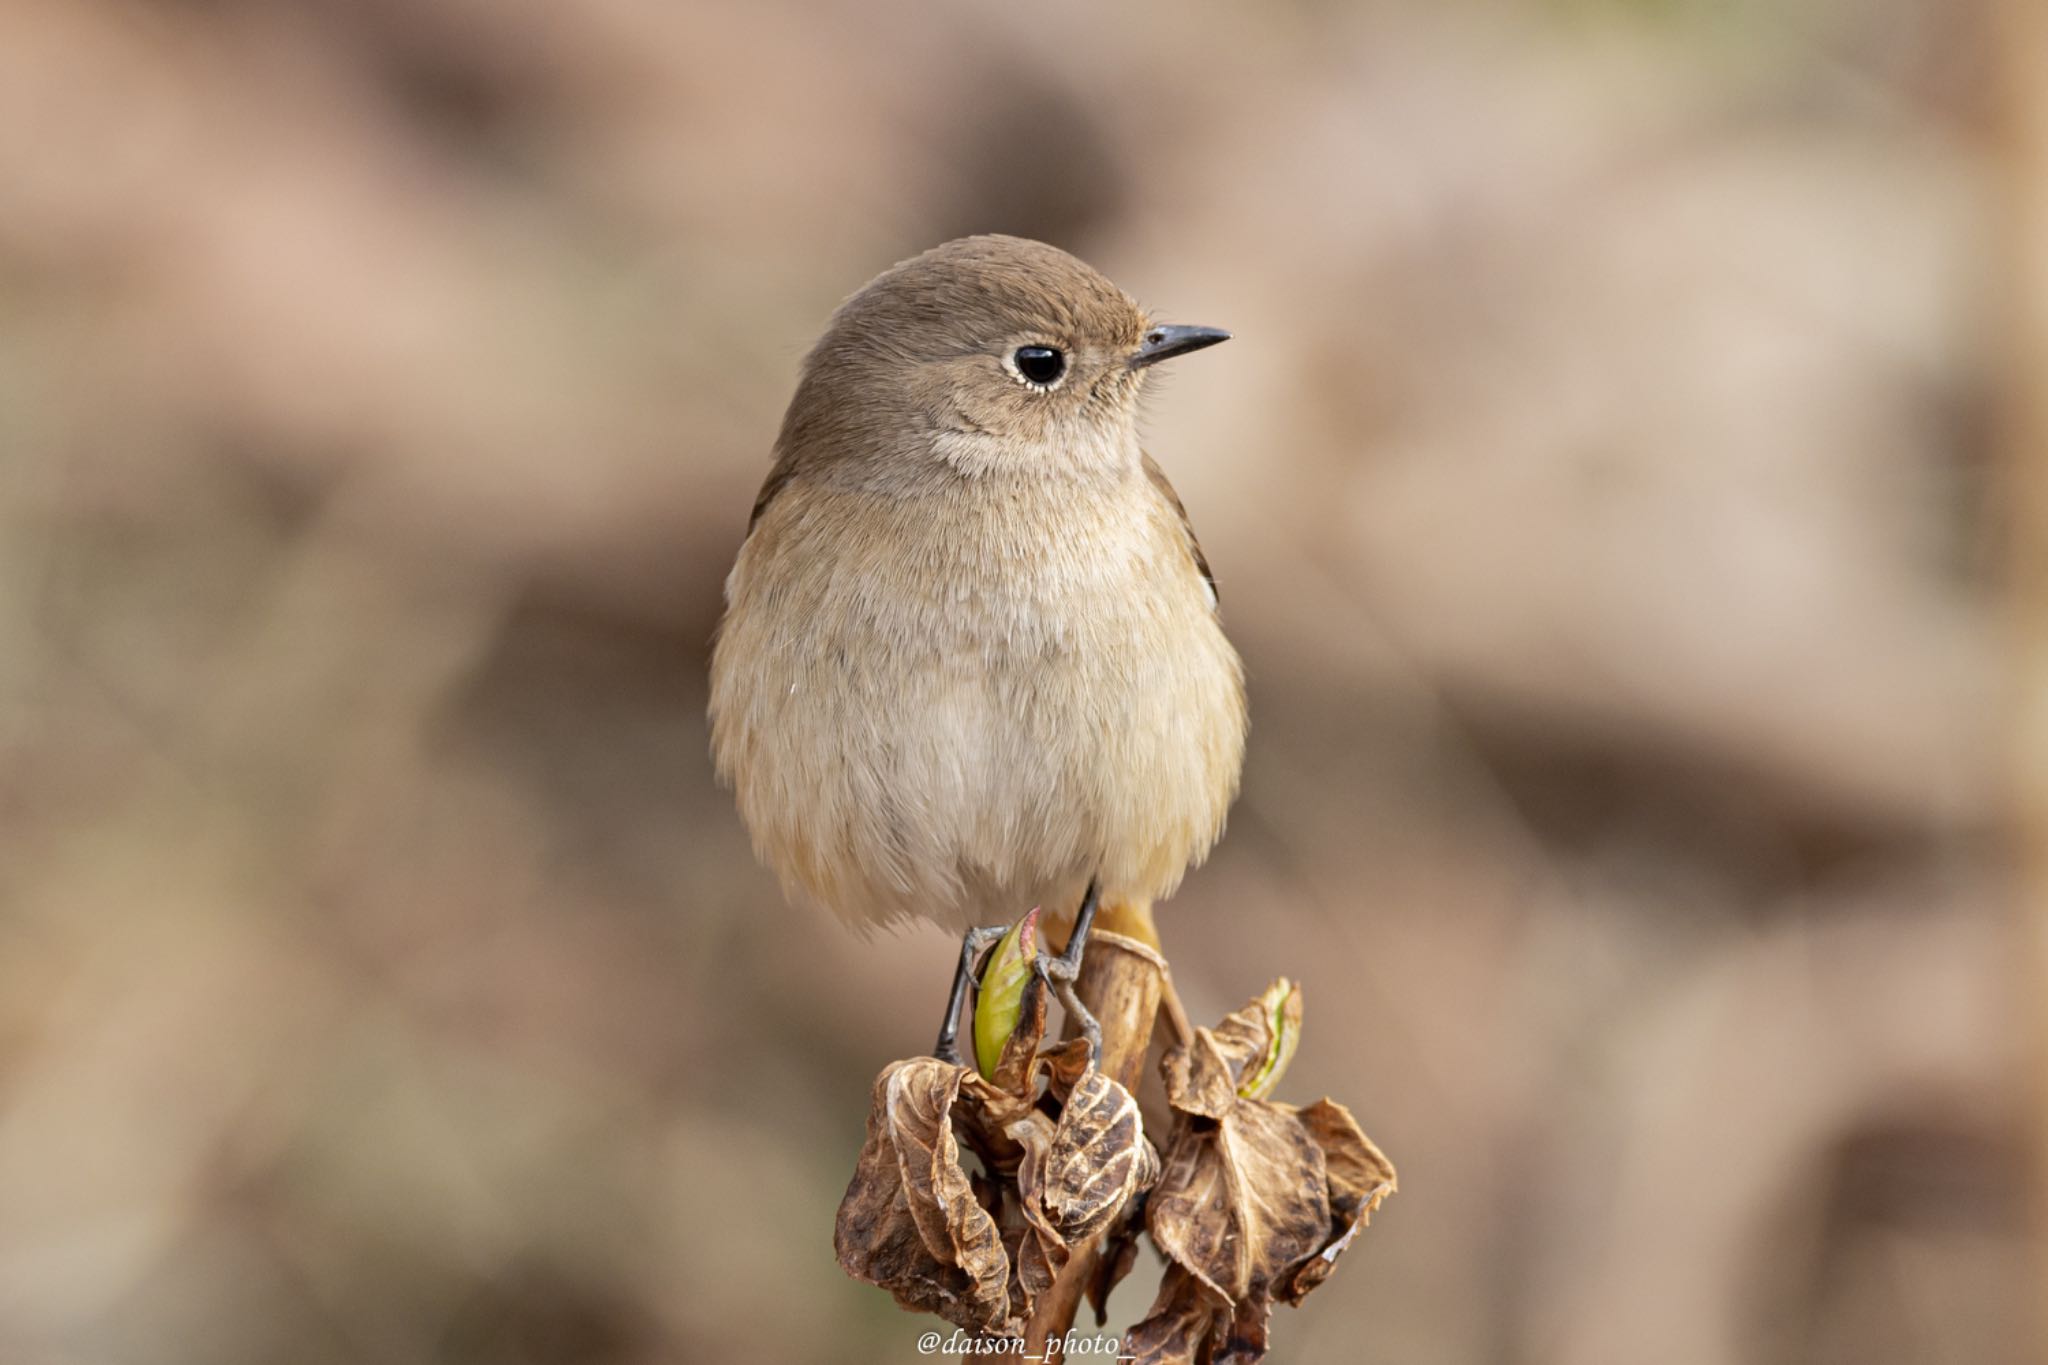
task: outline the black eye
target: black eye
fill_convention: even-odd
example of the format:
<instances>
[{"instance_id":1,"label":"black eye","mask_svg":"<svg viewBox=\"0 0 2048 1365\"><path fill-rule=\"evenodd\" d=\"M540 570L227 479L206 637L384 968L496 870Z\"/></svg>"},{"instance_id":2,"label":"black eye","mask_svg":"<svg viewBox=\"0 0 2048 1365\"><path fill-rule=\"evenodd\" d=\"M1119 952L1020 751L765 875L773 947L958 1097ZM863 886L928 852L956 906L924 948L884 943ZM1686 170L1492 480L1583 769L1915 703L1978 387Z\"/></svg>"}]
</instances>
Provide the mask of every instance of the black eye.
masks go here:
<instances>
[{"instance_id":1,"label":"black eye","mask_svg":"<svg viewBox=\"0 0 2048 1365\"><path fill-rule=\"evenodd\" d=\"M1051 347L1031 345L1020 347L1014 352L1013 359L1019 374L1030 383L1038 385L1051 385L1061 377L1066 367L1066 356L1060 351Z\"/></svg>"}]
</instances>

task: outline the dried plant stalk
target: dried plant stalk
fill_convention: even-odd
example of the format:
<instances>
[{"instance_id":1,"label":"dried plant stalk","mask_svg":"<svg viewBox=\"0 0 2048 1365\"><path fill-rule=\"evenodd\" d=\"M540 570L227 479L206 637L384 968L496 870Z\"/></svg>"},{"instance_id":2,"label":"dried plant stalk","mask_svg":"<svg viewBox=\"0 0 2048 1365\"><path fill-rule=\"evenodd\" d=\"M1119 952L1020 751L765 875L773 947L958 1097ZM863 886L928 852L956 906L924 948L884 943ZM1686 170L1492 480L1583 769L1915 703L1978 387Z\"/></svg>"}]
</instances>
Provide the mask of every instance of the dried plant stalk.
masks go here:
<instances>
[{"instance_id":1,"label":"dried plant stalk","mask_svg":"<svg viewBox=\"0 0 2048 1365\"><path fill-rule=\"evenodd\" d=\"M1154 1024L1172 991L1168 967L1156 948L1134 937L1098 929L1069 1003L1086 1004L1099 1026L1099 1052L1075 1036L1048 1047L1046 977L1028 976L995 1065L976 1068L929 1056L894 1062L876 1079L863 1151L835 1221L834 1252L848 1274L889 1291L904 1308L936 1314L975 1336L977 1352L1008 1347L1007 1361L1056 1362L1080 1342L1073 1325L1084 1297L1102 1322L1109 1296L1134 1264L1141 1235L1163 1254L1168 1268L1150 1308L1120 1343L1141 1365L1185 1365L1221 1354L1248 1361L1265 1358L1274 1306L1298 1304L1321 1283L1396 1184L1395 1170L1344 1106L1326 1098L1301 1107L1272 1098L1301 1037L1302 988L1283 976L1212 1027L1181 1028L1160 1069L1170 1116L1162 1131L1146 1134L1133 1093L1146 1066ZM971 1171L961 1158L971 1148L983 1165Z\"/></svg>"},{"instance_id":2,"label":"dried plant stalk","mask_svg":"<svg viewBox=\"0 0 2048 1365\"><path fill-rule=\"evenodd\" d=\"M1136 939L1104 930L1099 924L1090 937L1076 989L1078 997L1099 1022L1103 1036L1099 1070L1135 1093L1142 1075L1166 978L1166 963L1156 949ZM1084 1293L1094 1274L1101 1249L1100 1237L1077 1249L1052 1286L1039 1300L1026 1331L1026 1355L995 1358L1061 1360L1060 1351L1046 1356L1046 1343L1059 1341L1072 1326Z\"/></svg>"}]
</instances>

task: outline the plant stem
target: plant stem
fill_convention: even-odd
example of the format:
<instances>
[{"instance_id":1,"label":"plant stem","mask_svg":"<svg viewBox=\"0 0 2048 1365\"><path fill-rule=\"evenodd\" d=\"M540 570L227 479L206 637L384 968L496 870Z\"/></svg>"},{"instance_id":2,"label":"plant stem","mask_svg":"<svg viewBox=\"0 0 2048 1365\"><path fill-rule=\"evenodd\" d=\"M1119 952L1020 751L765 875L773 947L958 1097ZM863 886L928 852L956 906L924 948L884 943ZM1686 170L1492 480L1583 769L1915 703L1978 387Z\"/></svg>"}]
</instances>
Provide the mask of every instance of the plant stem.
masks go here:
<instances>
[{"instance_id":1,"label":"plant stem","mask_svg":"<svg viewBox=\"0 0 2048 1365\"><path fill-rule=\"evenodd\" d=\"M1155 948L1136 938L1103 929L1101 919L1089 940L1075 993L1099 1022L1103 1036L1099 1070L1135 1093L1141 1080L1166 977L1166 962ZM1073 1255L1050 1289L1039 1298L1026 1332L1026 1349L1032 1359L1043 1357L1048 1365L1063 1358L1063 1352L1046 1352L1046 1342L1060 1340L1071 1327L1099 1259L1099 1239L1074 1249ZM1144 924L1129 927L1149 929L1149 914L1144 914Z\"/></svg>"}]
</instances>

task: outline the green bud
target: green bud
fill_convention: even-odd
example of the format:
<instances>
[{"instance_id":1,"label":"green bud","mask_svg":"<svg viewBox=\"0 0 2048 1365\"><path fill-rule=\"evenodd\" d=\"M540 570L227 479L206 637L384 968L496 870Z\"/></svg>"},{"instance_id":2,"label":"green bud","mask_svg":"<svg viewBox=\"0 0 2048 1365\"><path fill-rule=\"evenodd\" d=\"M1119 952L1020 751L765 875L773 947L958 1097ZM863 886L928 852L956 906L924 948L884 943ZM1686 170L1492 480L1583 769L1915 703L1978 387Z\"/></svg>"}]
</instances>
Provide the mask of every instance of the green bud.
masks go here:
<instances>
[{"instance_id":1,"label":"green bud","mask_svg":"<svg viewBox=\"0 0 2048 1365\"><path fill-rule=\"evenodd\" d=\"M1033 908L1008 931L990 955L976 994L973 1022L973 1035L977 1065L982 1076L993 1080L1003 1049L1021 1019L1025 988L1030 979L1037 954L1037 908Z\"/></svg>"}]
</instances>

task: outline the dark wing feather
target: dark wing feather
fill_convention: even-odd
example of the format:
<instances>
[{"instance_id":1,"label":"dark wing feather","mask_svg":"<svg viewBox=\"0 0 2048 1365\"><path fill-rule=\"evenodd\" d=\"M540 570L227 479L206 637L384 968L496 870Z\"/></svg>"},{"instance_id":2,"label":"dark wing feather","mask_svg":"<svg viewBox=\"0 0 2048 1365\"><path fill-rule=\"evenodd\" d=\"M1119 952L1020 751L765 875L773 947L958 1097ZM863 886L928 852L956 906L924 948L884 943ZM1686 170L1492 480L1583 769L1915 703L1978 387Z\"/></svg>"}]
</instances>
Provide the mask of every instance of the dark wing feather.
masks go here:
<instances>
[{"instance_id":1,"label":"dark wing feather","mask_svg":"<svg viewBox=\"0 0 2048 1365\"><path fill-rule=\"evenodd\" d=\"M751 512L748 527L748 536L752 533L771 502L794 477L796 470L795 462L785 457L778 459L758 493Z\"/></svg>"},{"instance_id":2,"label":"dark wing feather","mask_svg":"<svg viewBox=\"0 0 2048 1365\"><path fill-rule=\"evenodd\" d=\"M1163 470L1148 453L1142 456L1143 467L1149 479L1178 515L1186 537L1186 542L1196 568L1207 584L1212 602L1220 602L1216 581L1182 502Z\"/></svg>"}]
</instances>

